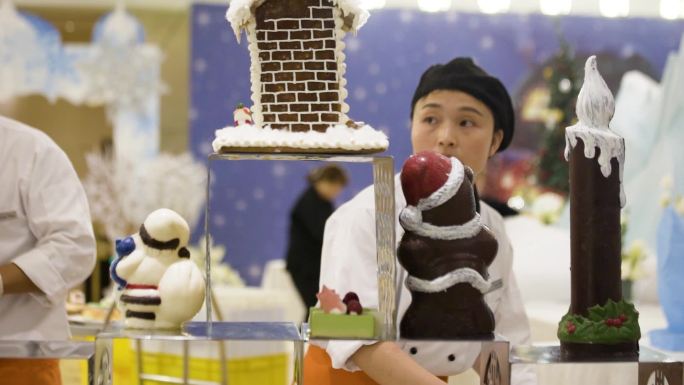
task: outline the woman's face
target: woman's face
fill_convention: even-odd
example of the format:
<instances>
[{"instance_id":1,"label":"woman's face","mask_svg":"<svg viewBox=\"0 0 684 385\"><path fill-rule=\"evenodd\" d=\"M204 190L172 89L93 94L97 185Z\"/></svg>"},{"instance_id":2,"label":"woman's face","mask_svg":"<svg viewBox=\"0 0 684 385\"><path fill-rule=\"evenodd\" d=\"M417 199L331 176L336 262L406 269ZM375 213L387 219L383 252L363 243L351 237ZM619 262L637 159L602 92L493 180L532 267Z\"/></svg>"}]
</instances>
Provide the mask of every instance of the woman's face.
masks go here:
<instances>
[{"instance_id":1,"label":"woman's face","mask_svg":"<svg viewBox=\"0 0 684 385\"><path fill-rule=\"evenodd\" d=\"M337 198L344 188L344 185L340 183L322 180L315 183L314 186L320 196L324 199L328 201L333 202Z\"/></svg>"},{"instance_id":2,"label":"woman's face","mask_svg":"<svg viewBox=\"0 0 684 385\"><path fill-rule=\"evenodd\" d=\"M478 174L485 169L488 158L495 154L499 147L503 138L503 130L494 130L494 119L490 110L483 102L464 92L449 90L438 90L430 93L417 102L414 109L411 130L411 138L414 153L429 150L440 153L446 156L454 156Z\"/></svg>"}]
</instances>

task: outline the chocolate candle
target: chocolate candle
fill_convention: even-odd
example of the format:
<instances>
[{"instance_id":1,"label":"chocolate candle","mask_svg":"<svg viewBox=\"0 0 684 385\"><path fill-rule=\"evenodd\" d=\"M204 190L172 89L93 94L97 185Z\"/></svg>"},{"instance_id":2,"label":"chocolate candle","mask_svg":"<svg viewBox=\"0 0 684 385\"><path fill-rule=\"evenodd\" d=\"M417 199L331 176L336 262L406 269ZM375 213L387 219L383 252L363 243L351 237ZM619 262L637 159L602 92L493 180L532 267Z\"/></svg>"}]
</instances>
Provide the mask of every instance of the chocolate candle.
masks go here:
<instances>
[{"instance_id":1,"label":"chocolate candle","mask_svg":"<svg viewBox=\"0 0 684 385\"><path fill-rule=\"evenodd\" d=\"M593 55L586 61L584 83L578 97L576 110L579 120L577 124L566 129L566 144L565 157L569 160L570 174L571 248L571 302L568 314L587 317L589 308L597 305L603 307L610 301L622 302L621 283L621 240L620 211L625 202L622 180L624 157L624 139L608 128L614 112L614 98L597 69L596 59ZM639 350L636 341L611 343L599 343L591 337L589 341L579 342L561 341L562 353L567 357L581 359L607 355L611 356L630 355ZM575 332L576 324L565 323L565 330L571 334Z\"/></svg>"},{"instance_id":2,"label":"chocolate candle","mask_svg":"<svg viewBox=\"0 0 684 385\"><path fill-rule=\"evenodd\" d=\"M608 126L614 112L613 96L598 72L596 60L593 55L586 62L584 83L578 97L576 110L579 120L577 124L566 129L566 156L570 164L571 254L571 313L587 316L587 308L596 305L604 305L609 298L616 301L622 300L621 287L621 244L620 211L625 202L621 184L624 156L624 139L612 131Z\"/></svg>"}]
</instances>

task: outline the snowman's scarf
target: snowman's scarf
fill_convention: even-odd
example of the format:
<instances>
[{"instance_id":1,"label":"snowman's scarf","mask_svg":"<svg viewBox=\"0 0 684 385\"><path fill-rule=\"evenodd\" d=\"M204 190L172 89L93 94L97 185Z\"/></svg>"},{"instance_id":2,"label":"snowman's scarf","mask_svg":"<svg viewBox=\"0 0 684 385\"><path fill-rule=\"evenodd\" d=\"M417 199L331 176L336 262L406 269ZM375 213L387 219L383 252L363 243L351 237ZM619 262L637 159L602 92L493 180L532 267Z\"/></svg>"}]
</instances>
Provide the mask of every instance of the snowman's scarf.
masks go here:
<instances>
[{"instance_id":1,"label":"snowman's scarf","mask_svg":"<svg viewBox=\"0 0 684 385\"><path fill-rule=\"evenodd\" d=\"M474 217L464 224L448 226L438 226L422 221L422 212L414 206L408 206L400 212L400 222L403 228L418 235L433 239L444 240L452 240L472 238L478 234L484 226L481 223L480 215L476 212Z\"/></svg>"},{"instance_id":2,"label":"snowman's scarf","mask_svg":"<svg viewBox=\"0 0 684 385\"><path fill-rule=\"evenodd\" d=\"M467 283L484 294L491 290L492 283L484 279L476 270L469 268L459 268L432 280L425 280L409 275L406 279L406 285L409 290L414 291L428 293L435 293L444 291L453 286L459 283Z\"/></svg>"}]
</instances>

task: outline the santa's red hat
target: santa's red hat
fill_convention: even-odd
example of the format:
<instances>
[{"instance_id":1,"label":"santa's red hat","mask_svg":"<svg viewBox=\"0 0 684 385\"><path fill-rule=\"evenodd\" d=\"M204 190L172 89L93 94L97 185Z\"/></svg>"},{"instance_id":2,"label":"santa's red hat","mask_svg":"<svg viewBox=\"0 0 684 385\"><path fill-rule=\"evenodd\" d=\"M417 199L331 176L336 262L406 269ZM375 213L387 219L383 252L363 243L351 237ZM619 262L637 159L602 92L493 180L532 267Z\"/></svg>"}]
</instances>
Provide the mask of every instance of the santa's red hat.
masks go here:
<instances>
[{"instance_id":1,"label":"santa's red hat","mask_svg":"<svg viewBox=\"0 0 684 385\"><path fill-rule=\"evenodd\" d=\"M457 192L463 180L464 174L464 167L458 159L448 157L432 151L422 151L408 158L402 169L401 175L402 189L408 205L415 206L421 211L436 207L444 203Z\"/></svg>"}]
</instances>

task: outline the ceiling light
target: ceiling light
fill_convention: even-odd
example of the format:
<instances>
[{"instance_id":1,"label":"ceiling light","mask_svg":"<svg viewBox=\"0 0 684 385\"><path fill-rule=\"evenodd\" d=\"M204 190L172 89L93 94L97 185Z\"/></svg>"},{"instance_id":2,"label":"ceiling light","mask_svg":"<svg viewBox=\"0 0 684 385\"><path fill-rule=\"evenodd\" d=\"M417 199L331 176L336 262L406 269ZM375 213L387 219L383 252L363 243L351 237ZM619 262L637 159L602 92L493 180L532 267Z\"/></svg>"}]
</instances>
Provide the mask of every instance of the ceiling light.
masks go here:
<instances>
[{"instance_id":1,"label":"ceiling light","mask_svg":"<svg viewBox=\"0 0 684 385\"><path fill-rule=\"evenodd\" d=\"M660 14L663 18L672 20L680 17L682 9L682 0L660 0Z\"/></svg>"},{"instance_id":2,"label":"ceiling light","mask_svg":"<svg viewBox=\"0 0 684 385\"><path fill-rule=\"evenodd\" d=\"M601 14L606 17L623 17L628 16L629 12L629 0L599 0L599 10Z\"/></svg>"},{"instance_id":3,"label":"ceiling light","mask_svg":"<svg viewBox=\"0 0 684 385\"><path fill-rule=\"evenodd\" d=\"M540 9L543 14L550 15L565 15L570 13L572 2L572 0L540 0Z\"/></svg>"},{"instance_id":4,"label":"ceiling light","mask_svg":"<svg viewBox=\"0 0 684 385\"><path fill-rule=\"evenodd\" d=\"M493 14L496 13L500 13L508 11L510 7L510 0L478 0L478 5L480 9L483 13Z\"/></svg>"},{"instance_id":5,"label":"ceiling light","mask_svg":"<svg viewBox=\"0 0 684 385\"><path fill-rule=\"evenodd\" d=\"M451 7L451 0L418 0L417 4L419 9L426 12L440 12L449 10Z\"/></svg>"}]
</instances>

